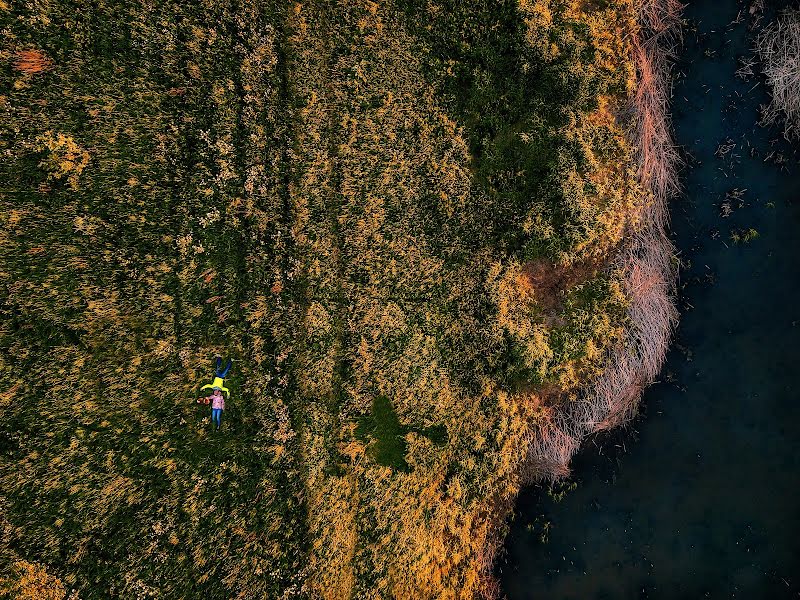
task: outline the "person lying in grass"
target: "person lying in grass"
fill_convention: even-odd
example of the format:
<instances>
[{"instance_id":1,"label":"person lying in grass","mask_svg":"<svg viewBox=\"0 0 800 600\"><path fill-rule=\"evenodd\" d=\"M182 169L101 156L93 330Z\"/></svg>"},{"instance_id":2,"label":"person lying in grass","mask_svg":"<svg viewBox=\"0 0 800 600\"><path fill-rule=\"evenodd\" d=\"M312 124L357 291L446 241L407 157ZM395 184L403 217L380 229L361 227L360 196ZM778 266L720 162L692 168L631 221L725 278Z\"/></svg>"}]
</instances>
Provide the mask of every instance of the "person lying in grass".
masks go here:
<instances>
[{"instance_id":1,"label":"person lying in grass","mask_svg":"<svg viewBox=\"0 0 800 600\"><path fill-rule=\"evenodd\" d=\"M211 402L212 416L212 421L216 426L216 430L219 430L221 425L221 414L225 407L225 399L220 388L215 386L212 395L205 398L206 402L205 403Z\"/></svg>"},{"instance_id":2,"label":"person lying in grass","mask_svg":"<svg viewBox=\"0 0 800 600\"><path fill-rule=\"evenodd\" d=\"M229 397L230 395L228 388L224 387L224 380L231 368L232 364L232 359L228 359L227 364L223 367L222 357L217 354L216 359L215 375L212 382L201 387L201 391L207 389L212 389L212 395L197 399L197 403L209 404L210 401L212 405L212 422L216 425L216 429L219 430L221 426L221 414L224 409L225 401L224 394Z\"/></svg>"}]
</instances>

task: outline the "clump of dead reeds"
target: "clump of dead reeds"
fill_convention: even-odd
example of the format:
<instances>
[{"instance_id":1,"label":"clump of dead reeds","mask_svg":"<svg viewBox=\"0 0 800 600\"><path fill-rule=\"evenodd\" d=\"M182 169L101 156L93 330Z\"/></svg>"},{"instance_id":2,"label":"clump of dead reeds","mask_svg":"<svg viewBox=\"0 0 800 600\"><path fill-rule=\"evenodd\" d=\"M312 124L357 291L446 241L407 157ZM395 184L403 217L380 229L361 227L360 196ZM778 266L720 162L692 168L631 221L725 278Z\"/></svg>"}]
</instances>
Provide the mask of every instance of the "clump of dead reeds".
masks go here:
<instances>
[{"instance_id":1,"label":"clump of dead reeds","mask_svg":"<svg viewBox=\"0 0 800 600\"><path fill-rule=\"evenodd\" d=\"M631 100L632 123L631 140L638 149L637 154L640 179L645 186L650 185L655 198L651 216L659 216L659 224L665 225L659 215L667 217L666 206L660 207L671 196L680 192L680 186L677 170L681 160L670 133L669 102L672 95L670 67L677 54L677 49L681 41L681 32L678 26L683 5L675 0L642 0L638 8L639 34L633 37L632 50L637 73L637 89Z\"/></svg>"},{"instance_id":2,"label":"clump of dead reeds","mask_svg":"<svg viewBox=\"0 0 800 600\"><path fill-rule=\"evenodd\" d=\"M628 137L635 148L639 177L646 199L635 216L624 246L617 256L613 267L622 271L625 291L629 300L627 338L610 354L607 369L575 400L550 407L529 433L528 463L524 475L528 480L561 478L569 473L569 461L586 435L625 423L635 414L642 390L654 380L663 364L677 316L674 299L676 274L674 248L666 233L669 216L666 200L681 191L678 170L681 160L672 138L669 117L671 90L670 68L681 40L678 26L684 5L674 0L642 0L638 7L639 33L633 38L632 49L638 84L625 113L629 124Z\"/></svg>"},{"instance_id":3,"label":"clump of dead reeds","mask_svg":"<svg viewBox=\"0 0 800 600\"><path fill-rule=\"evenodd\" d=\"M766 125L774 123L781 114L785 117L785 136L787 140L800 139L800 10L790 8L783 11L775 21L760 31L756 37L755 48L763 67L763 71L772 90L772 100L763 110L761 124Z\"/></svg>"},{"instance_id":4,"label":"clump of dead reeds","mask_svg":"<svg viewBox=\"0 0 800 600\"><path fill-rule=\"evenodd\" d=\"M35 49L28 49L17 52L14 62L14 68L27 75L42 73L50 69L53 63L43 52Z\"/></svg>"}]
</instances>

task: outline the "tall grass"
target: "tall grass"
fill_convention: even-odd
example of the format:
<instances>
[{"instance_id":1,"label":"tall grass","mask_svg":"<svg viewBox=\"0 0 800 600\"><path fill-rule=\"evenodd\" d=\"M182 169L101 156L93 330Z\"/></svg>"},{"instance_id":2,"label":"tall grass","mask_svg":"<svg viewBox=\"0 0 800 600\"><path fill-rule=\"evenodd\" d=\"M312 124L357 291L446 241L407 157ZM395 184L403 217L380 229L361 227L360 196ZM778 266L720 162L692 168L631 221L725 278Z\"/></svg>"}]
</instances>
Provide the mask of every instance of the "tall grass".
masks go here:
<instances>
[{"instance_id":1,"label":"tall grass","mask_svg":"<svg viewBox=\"0 0 800 600\"><path fill-rule=\"evenodd\" d=\"M605 371L587 386L576 401L544 409L544 416L529 433L529 461L526 466L526 478L531 479L558 479L569 474L569 461L586 435L625 423L634 415L644 388L655 379L663 363L677 316L674 300L676 271L675 250L666 233L669 215L667 199L681 190L677 172L681 161L669 131L669 100L671 96L670 61L674 59L680 38L679 17L683 5L673 0L646 0L637 4L639 31L633 36L632 59L637 71L637 86L620 118L629 121L628 132L631 144L635 147L639 179L648 195L633 218L625 240L612 266L622 272L622 280L629 303L627 311L629 319L623 342L610 351Z\"/></svg>"},{"instance_id":2,"label":"tall grass","mask_svg":"<svg viewBox=\"0 0 800 600\"><path fill-rule=\"evenodd\" d=\"M633 41L636 16L630 0L594 4L561 0L474 2L427 0L282 3L93 2L81 13L62 0L0 3L2 25L0 211L0 408L0 564L17 578L6 587L46 584L57 594L76 590L82 597L323 598L468 598L497 594L491 566L522 479L519 466L531 457L539 475L560 472L582 435L624 415L660 362L671 310L662 195L669 190L669 175L654 173L658 151L670 157L657 70L648 71ZM193 397L208 378L214 352L235 357L222 432L213 432ZM635 92L641 118L628 134L613 112ZM633 151L642 137L653 147L647 157Z\"/></svg>"}]
</instances>

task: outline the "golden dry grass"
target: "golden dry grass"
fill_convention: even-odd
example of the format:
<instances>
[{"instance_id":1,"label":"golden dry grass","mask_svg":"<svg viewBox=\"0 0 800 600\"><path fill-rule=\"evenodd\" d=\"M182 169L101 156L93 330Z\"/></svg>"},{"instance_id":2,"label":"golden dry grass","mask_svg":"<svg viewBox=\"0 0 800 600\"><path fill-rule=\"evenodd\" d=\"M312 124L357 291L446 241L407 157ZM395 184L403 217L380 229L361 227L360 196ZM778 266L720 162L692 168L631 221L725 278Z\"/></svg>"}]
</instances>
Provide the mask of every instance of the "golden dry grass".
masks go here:
<instances>
[{"instance_id":1,"label":"golden dry grass","mask_svg":"<svg viewBox=\"0 0 800 600\"><path fill-rule=\"evenodd\" d=\"M9 567L22 559L84 597L467 598L496 596L491 564L506 530L505 519L526 476L560 476L583 435L627 414L659 361L672 319L663 199L670 177L645 178L654 162L633 152L639 135L669 154L656 74L636 88L645 68L632 40L636 11L628 0L599 7L556 1L477 3L443 1L264 3L236 7L218 3L92 4L89 32L68 3L46 0L10 21L1 56L15 57L35 43L43 55L70 57L43 77L33 76L45 58L4 72L3 187L0 191L0 285L0 364L4 415L0 440L0 562ZM216 352L236 358L222 432L210 433L206 412L193 401ZM646 118L627 124L616 110L632 97Z\"/></svg>"}]
</instances>

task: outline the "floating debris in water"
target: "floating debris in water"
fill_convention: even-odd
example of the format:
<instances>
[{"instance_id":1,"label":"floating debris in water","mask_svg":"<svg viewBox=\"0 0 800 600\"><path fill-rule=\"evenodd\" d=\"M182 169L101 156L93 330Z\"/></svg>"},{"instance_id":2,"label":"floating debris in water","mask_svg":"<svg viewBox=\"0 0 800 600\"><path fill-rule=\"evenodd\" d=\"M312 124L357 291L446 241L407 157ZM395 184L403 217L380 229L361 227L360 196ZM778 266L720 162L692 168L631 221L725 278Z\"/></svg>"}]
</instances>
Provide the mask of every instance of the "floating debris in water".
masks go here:
<instances>
[{"instance_id":1,"label":"floating debris in water","mask_svg":"<svg viewBox=\"0 0 800 600\"><path fill-rule=\"evenodd\" d=\"M753 228L749 228L745 230L739 229L734 229L730 230L730 239L735 244L739 244L741 243L748 244L760 236L759 232Z\"/></svg>"},{"instance_id":2,"label":"floating debris in water","mask_svg":"<svg viewBox=\"0 0 800 600\"><path fill-rule=\"evenodd\" d=\"M754 67L758 62L756 58L752 56L741 56L738 58L740 67L735 72L736 77L745 81L747 81L755 75Z\"/></svg>"},{"instance_id":3,"label":"floating debris in water","mask_svg":"<svg viewBox=\"0 0 800 600\"><path fill-rule=\"evenodd\" d=\"M742 208L744 205L743 197L747 189L734 188L727 192L724 200L720 204L720 216L727 219L733 212L736 209Z\"/></svg>"},{"instance_id":4,"label":"floating debris in water","mask_svg":"<svg viewBox=\"0 0 800 600\"><path fill-rule=\"evenodd\" d=\"M735 19L729 23L727 27L737 25L745 21L745 17L743 13L743 9L740 9Z\"/></svg>"},{"instance_id":5,"label":"floating debris in water","mask_svg":"<svg viewBox=\"0 0 800 600\"><path fill-rule=\"evenodd\" d=\"M715 155L719 158L725 158L726 155L736 147L736 143L730 138L726 138L726 140L720 143L715 151Z\"/></svg>"}]
</instances>

